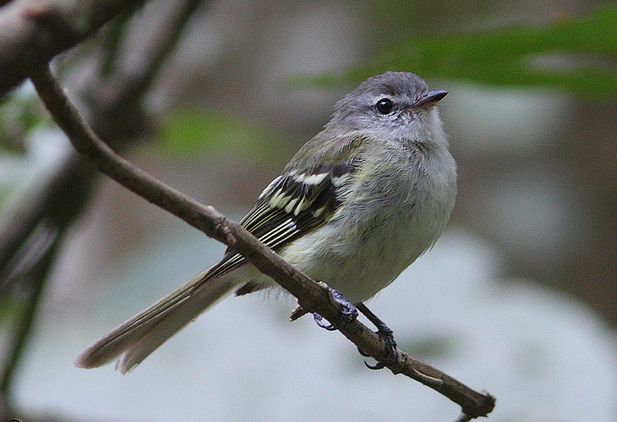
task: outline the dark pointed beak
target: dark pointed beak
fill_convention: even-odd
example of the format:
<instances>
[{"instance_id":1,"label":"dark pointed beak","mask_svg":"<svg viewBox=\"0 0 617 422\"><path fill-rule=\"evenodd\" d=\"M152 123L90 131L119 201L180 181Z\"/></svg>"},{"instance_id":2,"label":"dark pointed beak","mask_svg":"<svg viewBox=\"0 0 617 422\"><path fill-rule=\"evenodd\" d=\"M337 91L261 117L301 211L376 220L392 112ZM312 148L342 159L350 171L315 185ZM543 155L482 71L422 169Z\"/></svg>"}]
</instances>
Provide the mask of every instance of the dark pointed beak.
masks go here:
<instances>
[{"instance_id":1,"label":"dark pointed beak","mask_svg":"<svg viewBox=\"0 0 617 422\"><path fill-rule=\"evenodd\" d=\"M445 97L449 93L444 90L434 90L430 91L420 98L414 103L411 106L411 108L415 108L424 106L435 103L439 101Z\"/></svg>"}]
</instances>

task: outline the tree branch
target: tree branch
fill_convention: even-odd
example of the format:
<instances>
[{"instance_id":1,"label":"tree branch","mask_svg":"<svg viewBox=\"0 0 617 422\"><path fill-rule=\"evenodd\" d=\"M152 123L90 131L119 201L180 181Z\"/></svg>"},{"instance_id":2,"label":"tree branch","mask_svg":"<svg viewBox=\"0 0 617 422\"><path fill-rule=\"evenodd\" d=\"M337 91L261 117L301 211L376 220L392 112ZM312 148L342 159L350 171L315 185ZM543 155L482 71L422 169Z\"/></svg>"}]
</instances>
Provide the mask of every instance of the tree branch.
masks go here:
<instances>
[{"instance_id":1,"label":"tree branch","mask_svg":"<svg viewBox=\"0 0 617 422\"><path fill-rule=\"evenodd\" d=\"M49 234L50 238L41 259L37 261L27 274L23 275L32 283L31 291L27 292L28 297L20 310L22 314L11 333L11 348L5 364L0 375L0 392L2 397L7 403L11 402L13 376L18 368L23 351L27 346L27 341L33 328L35 319L42 295L47 283L48 275L55 256L58 251L61 240L62 234L56 231ZM47 229L43 226L42 230Z\"/></svg>"},{"instance_id":2,"label":"tree branch","mask_svg":"<svg viewBox=\"0 0 617 422\"><path fill-rule=\"evenodd\" d=\"M19 1L15 0L3 6L0 10L0 77L0 98L26 78L33 68L44 66L56 55L72 47L92 34L101 26L122 12L129 11L143 4L146 0L91 0L71 1L53 0Z\"/></svg>"},{"instance_id":3,"label":"tree branch","mask_svg":"<svg viewBox=\"0 0 617 422\"><path fill-rule=\"evenodd\" d=\"M15 294L15 284L19 283L31 291L28 297L41 294L48 271L53 266L55 254L32 254L33 246L49 240L41 227L52 229L56 235L52 245L55 251L74 221L80 216L88 204L98 172L73 149L66 152L44 183L39 188L7 211L0 222L0 297L9 294ZM88 91L82 93L82 97L87 97L91 111L91 125L110 142L116 151L124 151L145 133L150 125L150 119L142 100L155 81L165 61L173 51L190 18L204 0L183 0L175 4L166 15L156 37L149 42L140 65L128 74L112 65L106 75L107 85L90 82ZM12 333L13 337L0 371L0 415L3 404L10 405L10 393L15 376L37 312L38 295L36 300L27 300L15 322ZM50 37L64 37L64 31L46 34ZM51 2L36 0L37 10ZM5 19L4 8L0 12L0 23ZM6 29L0 25L0 41ZM124 16L127 22L133 17L127 12ZM117 126L118 119L123 121L124 125ZM122 38L121 33L117 38L118 44ZM18 30L12 36L21 34ZM0 59L4 57L0 49Z\"/></svg>"},{"instance_id":4,"label":"tree branch","mask_svg":"<svg viewBox=\"0 0 617 422\"><path fill-rule=\"evenodd\" d=\"M298 303L308 312L316 312L331 321L340 320L341 306L333 300L328 289L296 270L237 223L230 221L212 207L203 205L159 181L116 154L91 130L68 99L57 81L47 67L30 75L39 95L55 121L67 135L75 148L93 162L99 170L140 196L182 219L189 224L230 247L242 255L263 273L269 276L298 299ZM400 351L399 360L387 366L394 374L401 373L439 392L461 406L464 415L471 418L485 416L493 410L495 399L487 393L478 393L444 373ZM339 331L365 353L380 361L388 357L388 347L379 336L359 321L340 325Z\"/></svg>"},{"instance_id":5,"label":"tree branch","mask_svg":"<svg viewBox=\"0 0 617 422\"><path fill-rule=\"evenodd\" d=\"M55 223L64 220L71 221L81 210L82 200L89 190L91 183L82 183L91 179L92 169L85 164L79 155L74 151L69 150L43 184L36 191L26 197L19 203L5 211L0 222L0 297L8 293L11 288L8 275L16 270L11 264L26 246L27 240L41 221L51 220ZM75 183L76 177L81 183ZM60 204L58 198L64 198Z\"/></svg>"},{"instance_id":6,"label":"tree branch","mask_svg":"<svg viewBox=\"0 0 617 422\"><path fill-rule=\"evenodd\" d=\"M126 149L128 142L141 136L149 125L149 120L144 109L142 100L154 82L162 66L177 44L188 21L204 0L185 0L174 6L169 17L158 32L159 36L150 44L144 55L143 64L129 75L119 72L111 83L112 87L101 87L94 83L100 89L87 91L85 96L89 98L92 109L91 125L111 142L114 150L119 151ZM81 156L74 151L70 151L55 168L55 170L38 190L7 211L0 222L0 298L10 287L5 275L12 270L10 263L37 224L46 218L51 218L67 227L83 209L89 197L88 193L93 182L94 173L89 166L85 166ZM60 208L56 203L59 197L65 198ZM116 123L121 118L124 124L119 129Z\"/></svg>"}]
</instances>

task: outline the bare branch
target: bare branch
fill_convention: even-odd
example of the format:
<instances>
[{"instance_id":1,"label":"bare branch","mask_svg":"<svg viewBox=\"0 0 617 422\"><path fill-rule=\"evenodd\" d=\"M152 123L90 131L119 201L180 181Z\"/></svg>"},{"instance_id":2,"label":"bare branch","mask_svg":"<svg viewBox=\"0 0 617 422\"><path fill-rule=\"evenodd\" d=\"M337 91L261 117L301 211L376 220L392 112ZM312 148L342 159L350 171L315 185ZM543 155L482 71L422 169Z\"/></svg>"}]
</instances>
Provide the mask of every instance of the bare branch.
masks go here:
<instances>
[{"instance_id":1,"label":"bare branch","mask_svg":"<svg viewBox=\"0 0 617 422\"><path fill-rule=\"evenodd\" d=\"M227 245L242 255L263 273L269 276L298 299L299 305L308 312L316 312L331 321L340 321L341 306L335 302L327 289L296 270L237 223L231 222L210 206L204 206L147 174L113 152L87 125L65 95L62 89L49 70L45 67L31 76L38 93L56 122L67 135L75 148L93 162L97 168L122 185L151 202L175 215L194 227ZM460 405L464 414L472 418L485 416L493 410L495 399L487 393L482 394L471 389L449 376L401 352L399 359L387 367L394 373L400 373L418 381L437 391ZM339 326L339 331L365 353L380 361L388 357L388 347L379 336L363 324L356 320Z\"/></svg>"},{"instance_id":2,"label":"bare branch","mask_svg":"<svg viewBox=\"0 0 617 422\"><path fill-rule=\"evenodd\" d=\"M49 240L37 228L44 227L52 229L56 235L51 246L55 251L73 222L78 218L86 207L97 175L95 169L74 150L70 150L64 156L41 187L4 214L0 226L0 297L11 293L15 283L21 283L31 290L30 295L38 295L44 285L46 276L54 261L55 253L33 254L33 245L41 245L41 241ZM84 94L89 99L93 126L109 140L116 151L124 151L148 130L150 119L142 101L155 80L161 68L176 46L187 23L203 0L184 0L174 5L157 33L161 34L153 39L145 50L143 63L130 74L123 74L120 70L112 73L107 81L111 86L103 86L94 82L88 85L93 88ZM10 404L9 398L15 373L37 312L36 300L27 300L14 324L13 336L0 376L0 415L2 403ZM86 2L64 2L61 6L65 9L51 13L64 13L69 3L79 6L78 14L67 19L75 22L92 7L97 6L96 13L106 12L108 1L94 3ZM53 32L48 29L55 25L64 27L67 23L55 16L52 20L39 22L39 26L32 26L36 43L36 31L47 31L46 37L65 37L65 29ZM4 25L7 7L0 10L0 45L10 34L9 27ZM37 5L35 12L45 16L47 6L53 3L47 0L38 0L28 3ZM24 32L23 23L16 22L11 36L20 36ZM122 130L118 130L117 115L127 124L126 116L131 116L131 125L121 124ZM2 61L12 52L0 50L0 70L5 65ZM140 4L133 0L117 10L130 10L129 3ZM28 43L14 44L15 49L27 47ZM21 12L28 14L26 5ZM86 24L88 20L82 20L79 24ZM40 54L38 50L29 54ZM11 13L16 14L18 9L14 9Z\"/></svg>"},{"instance_id":3,"label":"bare branch","mask_svg":"<svg viewBox=\"0 0 617 422\"><path fill-rule=\"evenodd\" d=\"M0 298L9 291L8 275L15 269L9 263L18 255L36 226L42 221L51 219L55 222L63 218L71 218L75 215L70 211L74 205L78 211L82 192L89 189L89 184L83 188L78 188L84 184L76 184L75 179L82 181L89 179L92 172L74 151L69 151L58 164L55 170L38 190L25 198L19 203L5 211L0 222ZM58 198L63 198L62 204L58 203Z\"/></svg>"},{"instance_id":4,"label":"bare branch","mask_svg":"<svg viewBox=\"0 0 617 422\"><path fill-rule=\"evenodd\" d=\"M0 392L3 400L10 402L13 384L12 381L14 374L18 369L23 350L27 347L27 342L33 327L44 288L45 289L48 273L51 269L51 265L58 250L61 240L61 234L51 228L50 239L49 243L45 247L42 258L35 263L26 276L32 284L31 291L27 292L28 296L25 302L21 307L20 311L22 314L16 325L11 331L11 346L4 366L0 375ZM48 228L42 228L43 231Z\"/></svg>"},{"instance_id":5,"label":"bare branch","mask_svg":"<svg viewBox=\"0 0 617 422\"><path fill-rule=\"evenodd\" d=\"M128 146L127 139L132 139L142 135L149 120L143 110L142 99L153 83L160 69L177 44L188 21L204 0L185 0L174 6L170 16L162 26L157 37L146 50L144 64L129 76L122 74L115 76L112 89L101 89L86 93L86 97L91 98L93 119L91 123L98 133L102 133L110 137L115 151L122 151ZM65 198L59 213L68 218L62 220L63 225L68 225L83 208L89 196L81 191L88 191L93 181L94 173L85 168L83 161L77 153L71 151L62 160L41 188L7 211L0 222L0 297L9 289L5 274L12 269L9 263L17 253L36 225L44 218L61 219L51 211L57 208L57 197ZM109 129L119 127L115 123L120 115L124 123L121 129ZM129 126L127 116L131 116Z\"/></svg>"},{"instance_id":6,"label":"bare branch","mask_svg":"<svg viewBox=\"0 0 617 422\"><path fill-rule=\"evenodd\" d=\"M37 1L13 1L3 6L0 10L0 77L0 98L26 78L31 70L46 65L56 55L72 47L92 34L105 23L122 12L129 11L143 4L146 0L85 0L79 1L39 0Z\"/></svg>"}]
</instances>

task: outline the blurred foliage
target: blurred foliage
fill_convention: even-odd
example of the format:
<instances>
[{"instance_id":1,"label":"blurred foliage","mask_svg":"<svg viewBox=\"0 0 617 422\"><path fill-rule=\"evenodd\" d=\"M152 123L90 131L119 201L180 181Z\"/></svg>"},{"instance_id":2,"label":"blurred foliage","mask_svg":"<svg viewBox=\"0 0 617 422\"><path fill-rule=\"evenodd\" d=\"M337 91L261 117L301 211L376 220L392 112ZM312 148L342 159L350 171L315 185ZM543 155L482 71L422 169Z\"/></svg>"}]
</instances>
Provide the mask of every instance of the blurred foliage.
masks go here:
<instances>
[{"instance_id":1,"label":"blurred foliage","mask_svg":"<svg viewBox=\"0 0 617 422\"><path fill-rule=\"evenodd\" d=\"M171 111L164 119L158 135L161 146L168 151L179 154L208 153L230 153L236 155L250 155L259 156L261 160L267 163L279 162L282 156L288 155L281 149L289 149L288 153L291 153L292 146L278 135L242 120L238 117L226 115L201 109L186 109Z\"/></svg>"},{"instance_id":2,"label":"blurred foliage","mask_svg":"<svg viewBox=\"0 0 617 422\"><path fill-rule=\"evenodd\" d=\"M19 301L12 297L6 296L8 295L0 296L0 327L7 323L10 318L13 318L20 308L20 304Z\"/></svg>"},{"instance_id":3,"label":"blurred foliage","mask_svg":"<svg viewBox=\"0 0 617 422\"><path fill-rule=\"evenodd\" d=\"M27 134L39 124L45 121L45 117L41 110L41 106L37 96L28 94L22 95L14 95L9 97L0 103L0 150L16 153L23 153L25 148L24 143Z\"/></svg>"},{"instance_id":4,"label":"blurred foliage","mask_svg":"<svg viewBox=\"0 0 617 422\"><path fill-rule=\"evenodd\" d=\"M357 83L372 75L388 70L402 70L411 69L424 77L472 82L502 87L540 87L561 90L587 98L612 97L617 95L617 7L603 8L590 16L576 17L563 16L553 24L543 27L513 27L487 32L468 34L455 34L438 37L414 37L382 50L374 59L365 64L338 75L324 75L298 78L291 81L293 85L308 84L326 86L343 82Z\"/></svg>"}]
</instances>

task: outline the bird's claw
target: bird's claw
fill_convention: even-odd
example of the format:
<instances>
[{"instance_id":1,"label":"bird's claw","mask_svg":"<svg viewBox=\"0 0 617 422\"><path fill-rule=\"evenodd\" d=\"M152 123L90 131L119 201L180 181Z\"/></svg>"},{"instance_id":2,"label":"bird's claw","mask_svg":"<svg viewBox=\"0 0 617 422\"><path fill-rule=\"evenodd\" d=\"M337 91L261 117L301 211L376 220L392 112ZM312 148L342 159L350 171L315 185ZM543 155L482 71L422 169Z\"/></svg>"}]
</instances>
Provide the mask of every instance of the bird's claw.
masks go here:
<instances>
[{"instance_id":1,"label":"bird's claw","mask_svg":"<svg viewBox=\"0 0 617 422\"><path fill-rule=\"evenodd\" d=\"M374 364L369 364L365 361L364 363L367 368L373 370L378 370L382 369L387 366L391 365L397 362L400 356L400 354L397 349L397 345L394 339L393 332L388 328L383 326L378 329L377 334L385 343L388 351L386 357L378 361ZM364 356L368 356L361 351L359 352Z\"/></svg>"},{"instance_id":2,"label":"bird's claw","mask_svg":"<svg viewBox=\"0 0 617 422\"><path fill-rule=\"evenodd\" d=\"M336 326L328 322L319 314L314 312L313 317L315 322L319 327L324 329L328 331L332 331L336 330Z\"/></svg>"},{"instance_id":3,"label":"bird's claw","mask_svg":"<svg viewBox=\"0 0 617 422\"><path fill-rule=\"evenodd\" d=\"M340 317L336 323L327 322L320 314L316 313L313 314L313 318L318 326L329 331L334 331L341 325L350 323L356 319L358 315L358 310L355 305L345 298L341 293L334 289L328 287L331 295L335 302L336 302L342 306Z\"/></svg>"},{"instance_id":4,"label":"bird's claw","mask_svg":"<svg viewBox=\"0 0 617 422\"><path fill-rule=\"evenodd\" d=\"M392 330L362 303L358 303L357 307L375 326L377 329L376 334L384 341L387 352L385 357L379 360L373 365L364 362L368 369L377 370L397 363L400 358L400 354L398 351L396 342L395 342ZM360 354L366 357L370 356L359 349Z\"/></svg>"}]
</instances>

